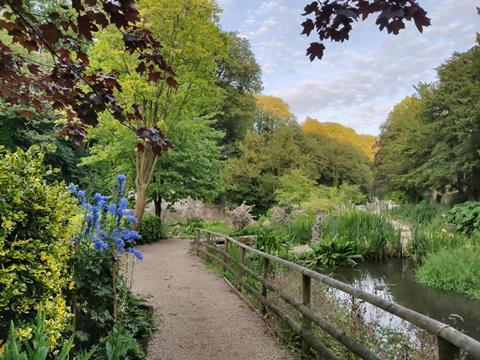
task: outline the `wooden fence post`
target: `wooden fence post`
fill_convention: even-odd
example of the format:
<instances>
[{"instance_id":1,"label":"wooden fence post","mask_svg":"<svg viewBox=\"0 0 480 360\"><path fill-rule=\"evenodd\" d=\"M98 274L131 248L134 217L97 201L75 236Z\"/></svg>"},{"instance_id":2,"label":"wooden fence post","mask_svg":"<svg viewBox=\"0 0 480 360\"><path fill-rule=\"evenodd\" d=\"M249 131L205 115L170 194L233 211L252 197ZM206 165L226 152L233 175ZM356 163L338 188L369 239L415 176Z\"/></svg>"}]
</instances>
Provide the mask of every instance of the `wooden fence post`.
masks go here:
<instances>
[{"instance_id":1,"label":"wooden fence post","mask_svg":"<svg viewBox=\"0 0 480 360\"><path fill-rule=\"evenodd\" d=\"M241 292L242 290L241 283L243 276L244 271L241 269L240 268L237 274L237 286L239 291ZM245 249L244 247L240 247L240 263L243 265L245 265Z\"/></svg>"},{"instance_id":2,"label":"wooden fence post","mask_svg":"<svg viewBox=\"0 0 480 360\"><path fill-rule=\"evenodd\" d=\"M194 246L196 250L196 255L199 256L200 237L200 229L198 228L196 229L197 233L194 243Z\"/></svg>"},{"instance_id":3,"label":"wooden fence post","mask_svg":"<svg viewBox=\"0 0 480 360\"><path fill-rule=\"evenodd\" d=\"M311 307L311 279L308 275L302 274L302 304L308 307ZM311 331L311 320L307 316L303 315L302 330L305 331ZM302 336L302 349L305 354L309 353L310 349L309 343Z\"/></svg>"},{"instance_id":4,"label":"wooden fence post","mask_svg":"<svg viewBox=\"0 0 480 360\"><path fill-rule=\"evenodd\" d=\"M263 267L263 279L266 280L268 279L269 267L269 260L268 258L264 258ZM261 293L264 298L266 299L267 297L267 288L263 283L262 285L262 289ZM262 314L266 315L267 313L267 306L262 301L261 310Z\"/></svg>"},{"instance_id":5,"label":"wooden fence post","mask_svg":"<svg viewBox=\"0 0 480 360\"><path fill-rule=\"evenodd\" d=\"M223 272L226 273L227 271L226 265L228 260L227 256L228 252L229 242L228 238L225 238L224 241L224 252L225 250L224 259L223 258L224 262L225 263L223 268Z\"/></svg>"},{"instance_id":6,"label":"wooden fence post","mask_svg":"<svg viewBox=\"0 0 480 360\"><path fill-rule=\"evenodd\" d=\"M461 352L459 348L440 337L437 337L437 341L438 351L439 360L459 360L463 357L461 357Z\"/></svg>"}]
</instances>

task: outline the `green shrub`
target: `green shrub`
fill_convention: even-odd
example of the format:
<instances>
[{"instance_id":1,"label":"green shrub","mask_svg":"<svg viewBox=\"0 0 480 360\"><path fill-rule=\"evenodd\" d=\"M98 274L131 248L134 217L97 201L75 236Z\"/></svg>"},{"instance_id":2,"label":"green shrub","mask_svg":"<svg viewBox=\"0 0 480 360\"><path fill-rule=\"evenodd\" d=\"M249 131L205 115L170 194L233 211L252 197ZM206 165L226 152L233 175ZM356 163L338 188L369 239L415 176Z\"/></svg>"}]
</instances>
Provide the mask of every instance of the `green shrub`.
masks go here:
<instances>
[{"instance_id":1,"label":"green shrub","mask_svg":"<svg viewBox=\"0 0 480 360\"><path fill-rule=\"evenodd\" d=\"M156 216L150 215L145 215L143 218L139 228L139 232L142 238L138 242L138 244L149 244L167 237L167 233L166 228L163 224L161 218Z\"/></svg>"},{"instance_id":2,"label":"green shrub","mask_svg":"<svg viewBox=\"0 0 480 360\"><path fill-rule=\"evenodd\" d=\"M204 229L206 225L206 224L205 220L199 217L189 217L191 218L187 218L185 222L184 229L185 234L193 236L196 235L196 230L197 228Z\"/></svg>"},{"instance_id":3,"label":"green shrub","mask_svg":"<svg viewBox=\"0 0 480 360\"><path fill-rule=\"evenodd\" d=\"M271 254L280 256L285 255L288 251L290 244L287 242L285 240L282 233L274 230L268 229L263 229L258 231L257 231L254 243L254 247L261 251Z\"/></svg>"},{"instance_id":4,"label":"green shrub","mask_svg":"<svg viewBox=\"0 0 480 360\"><path fill-rule=\"evenodd\" d=\"M446 290L451 290L456 292L465 294L473 298L480 300L480 247L475 247L465 246L454 250L446 249L427 255L423 264L416 272L417 278L421 283L431 286Z\"/></svg>"},{"instance_id":5,"label":"green shrub","mask_svg":"<svg viewBox=\"0 0 480 360\"><path fill-rule=\"evenodd\" d=\"M51 344L56 344L67 324L71 315L66 303L65 292L72 280L68 264L71 252L71 239L77 228L73 220L77 209L74 201L63 183L46 181L53 171L42 164L45 155L35 146L27 151L3 152L0 159L0 332L0 340L6 338L10 322L31 322L38 310L43 309L46 321L46 326Z\"/></svg>"},{"instance_id":6,"label":"green shrub","mask_svg":"<svg viewBox=\"0 0 480 360\"><path fill-rule=\"evenodd\" d=\"M311 246L313 251L306 254L305 265L313 269L323 268L330 269L340 266L355 266L362 259L361 255L356 253L355 244L351 241L344 238L335 237L330 239L322 239L322 241L318 243L312 243Z\"/></svg>"},{"instance_id":7,"label":"green shrub","mask_svg":"<svg viewBox=\"0 0 480 360\"><path fill-rule=\"evenodd\" d=\"M447 214L445 218L445 222L456 226L457 231L467 234L471 233L475 230L480 230L480 202L473 202L469 201L464 203L453 206L451 210Z\"/></svg>"},{"instance_id":8,"label":"green shrub","mask_svg":"<svg viewBox=\"0 0 480 360\"><path fill-rule=\"evenodd\" d=\"M374 214L369 212L353 210L327 217L321 225L321 237L346 239L354 244L355 253L361 255L365 258L378 259L389 257L401 256L401 242L399 230L394 228L384 216Z\"/></svg>"}]
</instances>

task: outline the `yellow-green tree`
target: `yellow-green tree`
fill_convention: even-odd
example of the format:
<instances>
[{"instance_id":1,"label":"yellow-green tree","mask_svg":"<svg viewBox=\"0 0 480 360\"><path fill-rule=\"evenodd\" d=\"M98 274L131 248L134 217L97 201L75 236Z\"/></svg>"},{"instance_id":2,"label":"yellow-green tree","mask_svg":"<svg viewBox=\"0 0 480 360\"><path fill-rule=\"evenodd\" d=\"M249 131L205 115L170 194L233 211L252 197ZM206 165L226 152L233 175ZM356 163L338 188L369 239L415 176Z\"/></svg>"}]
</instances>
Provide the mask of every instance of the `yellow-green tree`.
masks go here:
<instances>
[{"instance_id":1,"label":"yellow-green tree","mask_svg":"<svg viewBox=\"0 0 480 360\"><path fill-rule=\"evenodd\" d=\"M325 136L337 140L346 142L358 147L371 159L373 159L374 153L374 145L376 141L376 137L371 135L365 135L356 133L353 129L349 128L337 123L329 122L321 122L313 118L308 117L301 126L306 134L316 134Z\"/></svg>"},{"instance_id":2,"label":"yellow-green tree","mask_svg":"<svg viewBox=\"0 0 480 360\"><path fill-rule=\"evenodd\" d=\"M124 47L118 32L106 31L97 34L97 40L90 50L91 61L90 65L91 71L101 68L107 71L119 72L119 82L123 89L119 96L121 101L127 105L140 104L131 110L136 116L134 120L126 121L124 125L135 130L141 138L144 133L152 136L156 126L169 134L179 122L185 119L212 113L218 110L223 101L224 91L216 82L217 58L226 56L224 42L218 23L219 8L213 0L140 0L138 4L143 23L163 44L162 52L167 62L172 65L176 73L177 87L168 86L165 81L155 82L150 81L152 76L145 73L144 77L133 70L144 67L142 60L134 57ZM135 157L136 174L135 179L136 197L135 212L138 219L142 219L148 191L160 153L159 149L146 140L130 150Z\"/></svg>"}]
</instances>

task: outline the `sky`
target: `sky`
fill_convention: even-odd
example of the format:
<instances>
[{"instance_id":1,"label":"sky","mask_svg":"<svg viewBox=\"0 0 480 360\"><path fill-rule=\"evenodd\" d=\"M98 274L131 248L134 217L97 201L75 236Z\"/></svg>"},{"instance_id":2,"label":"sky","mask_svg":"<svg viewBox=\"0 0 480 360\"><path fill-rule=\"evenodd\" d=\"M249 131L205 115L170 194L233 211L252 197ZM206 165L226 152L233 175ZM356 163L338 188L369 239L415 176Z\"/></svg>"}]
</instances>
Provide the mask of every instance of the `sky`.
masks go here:
<instances>
[{"instance_id":1,"label":"sky","mask_svg":"<svg viewBox=\"0 0 480 360\"><path fill-rule=\"evenodd\" d=\"M311 62L304 54L310 42L315 41L314 33L308 38L301 34L301 24L305 18L301 16L304 7L311 0L216 0L222 9L221 24L224 31L236 31L242 36L248 38L257 61L262 66L263 93L280 97L286 101L300 123L309 115L321 121L332 121L354 128L358 133L378 135L380 126L394 105L405 97L414 93L414 84L435 81L437 68L456 51L466 51L475 44L476 32L480 32L480 18L477 14L476 6L480 6L480 0L419 0L433 22L421 35L412 22L406 22L406 28L397 36L387 34L386 30L380 32L374 22L374 18L354 23L349 42L342 43L327 43L324 59Z\"/></svg>"}]
</instances>

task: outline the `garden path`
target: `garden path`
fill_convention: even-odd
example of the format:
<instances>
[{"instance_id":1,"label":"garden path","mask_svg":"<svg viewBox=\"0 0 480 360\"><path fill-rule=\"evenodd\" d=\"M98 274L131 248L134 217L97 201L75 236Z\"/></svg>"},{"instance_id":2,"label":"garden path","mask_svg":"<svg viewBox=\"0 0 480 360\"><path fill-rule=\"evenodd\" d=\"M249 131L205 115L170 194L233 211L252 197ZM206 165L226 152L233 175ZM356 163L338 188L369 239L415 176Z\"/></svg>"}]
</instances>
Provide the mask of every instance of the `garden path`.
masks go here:
<instances>
[{"instance_id":1,"label":"garden path","mask_svg":"<svg viewBox=\"0 0 480 360\"><path fill-rule=\"evenodd\" d=\"M264 323L257 313L253 312L212 269L208 268L199 258L189 254L190 241L183 239L170 239L141 247L145 257L142 261L135 264L133 290L147 299L154 307L159 329L154 335L149 347L148 359L159 360L291 360L291 356L267 331Z\"/></svg>"}]
</instances>

